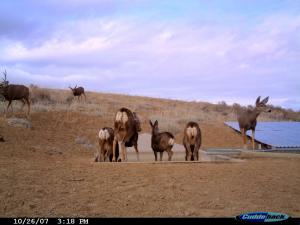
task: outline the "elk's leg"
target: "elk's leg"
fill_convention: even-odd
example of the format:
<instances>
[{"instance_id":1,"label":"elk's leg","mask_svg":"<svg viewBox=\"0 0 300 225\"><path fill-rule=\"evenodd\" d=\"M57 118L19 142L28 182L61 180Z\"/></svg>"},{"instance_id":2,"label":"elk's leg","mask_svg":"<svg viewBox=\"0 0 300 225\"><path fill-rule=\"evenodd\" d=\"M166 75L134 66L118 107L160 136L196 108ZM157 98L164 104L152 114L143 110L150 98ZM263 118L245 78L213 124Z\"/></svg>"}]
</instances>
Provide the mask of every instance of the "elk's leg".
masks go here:
<instances>
[{"instance_id":1,"label":"elk's leg","mask_svg":"<svg viewBox=\"0 0 300 225\"><path fill-rule=\"evenodd\" d=\"M155 161L157 161L157 151L154 150Z\"/></svg>"},{"instance_id":2,"label":"elk's leg","mask_svg":"<svg viewBox=\"0 0 300 225\"><path fill-rule=\"evenodd\" d=\"M97 150L96 156L94 161L97 162L101 161L100 160L101 155L100 157L101 154L101 145L99 140L99 148Z\"/></svg>"},{"instance_id":3,"label":"elk's leg","mask_svg":"<svg viewBox=\"0 0 300 225\"><path fill-rule=\"evenodd\" d=\"M139 154L137 141L135 144L134 142L134 147L136 152L137 160L138 162L139 160Z\"/></svg>"},{"instance_id":4,"label":"elk's leg","mask_svg":"<svg viewBox=\"0 0 300 225\"><path fill-rule=\"evenodd\" d=\"M25 99L21 99L22 104L23 103L21 107L21 111L23 111L23 109L26 103Z\"/></svg>"},{"instance_id":5,"label":"elk's leg","mask_svg":"<svg viewBox=\"0 0 300 225\"><path fill-rule=\"evenodd\" d=\"M86 96L84 92L83 94L85 99L85 103L86 101Z\"/></svg>"},{"instance_id":6,"label":"elk's leg","mask_svg":"<svg viewBox=\"0 0 300 225\"><path fill-rule=\"evenodd\" d=\"M187 157L187 161L192 161L192 153L191 148L189 144L187 144L186 147Z\"/></svg>"},{"instance_id":7,"label":"elk's leg","mask_svg":"<svg viewBox=\"0 0 300 225\"><path fill-rule=\"evenodd\" d=\"M170 149L167 150L168 154L168 161L171 161L173 154L172 150Z\"/></svg>"},{"instance_id":8,"label":"elk's leg","mask_svg":"<svg viewBox=\"0 0 300 225\"><path fill-rule=\"evenodd\" d=\"M194 156L194 161L198 161L199 155L199 150L196 150L194 147L193 158Z\"/></svg>"},{"instance_id":9,"label":"elk's leg","mask_svg":"<svg viewBox=\"0 0 300 225\"><path fill-rule=\"evenodd\" d=\"M96 158L95 156L94 162L99 162L99 156L100 158L99 149L97 149Z\"/></svg>"},{"instance_id":10,"label":"elk's leg","mask_svg":"<svg viewBox=\"0 0 300 225\"><path fill-rule=\"evenodd\" d=\"M160 152L160 161L162 161L163 156L163 152Z\"/></svg>"},{"instance_id":11,"label":"elk's leg","mask_svg":"<svg viewBox=\"0 0 300 225\"><path fill-rule=\"evenodd\" d=\"M246 133L244 128L241 129L241 130L243 142L243 148L246 149L247 149L247 145L246 142L247 140Z\"/></svg>"},{"instance_id":12,"label":"elk's leg","mask_svg":"<svg viewBox=\"0 0 300 225\"><path fill-rule=\"evenodd\" d=\"M254 151L255 147L255 138L254 140L255 134L255 130L252 130L252 146Z\"/></svg>"},{"instance_id":13,"label":"elk's leg","mask_svg":"<svg viewBox=\"0 0 300 225\"><path fill-rule=\"evenodd\" d=\"M127 161L127 155L126 151L125 142L123 141L119 141L118 143L119 145L119 149L121 149L122 155L122 162Z\"/></svg>"},{"instance_id":14,"label":"elk's leg","mask_svg":"<svg viewBox=\"0 0 300 225\"><path fill-rule=\"evenodd\" d=\"M100 162L105 162L106 160L106 153L103 148L102 150L101 148L100 153Z\"/></svg>"},{"instance_id":15,"label":"elk's leg","mask_svg":"<svg viewBox=\"0 0 300 225\"><path fill-rule=\"evenodd\" d=\"M97 152L95 157L94 162L99 162L99 152Z\"/></svg>"},{"instance_id":16,"label":"elk's leg","mask_svg":"<svg viewBox=\"0 0 300 225\"><path fill-rule=\"evenodd\" d=\"M117 161L116 156L116 150L117 144L118 144L116 139L114 137L113 144L113 154L112 161L115 162Z\"/></svg>"},{"instance_id":17,"label":"elk's leg","mask_svg":"<svg viewBox=\"0 0 300 225\"><path fill-rule=\"evenodd\" d=\"M28 108L27 113L27 119L29 117L30 111L30 102L28 98L25 99L25 100L27 104Z\"/></svg>"},{"instance_id":18,"label":"elk's leg","mask_svg":"<svg viewBox=\"0 0 300 225\"><path fill-rule=\"evenodd\" d=\"M9 100L9 102L7 106L5 114L5 119L7 116L8 111L10 104L11 106L12 101L13 100Z\"/></svg>"}]
</instances>

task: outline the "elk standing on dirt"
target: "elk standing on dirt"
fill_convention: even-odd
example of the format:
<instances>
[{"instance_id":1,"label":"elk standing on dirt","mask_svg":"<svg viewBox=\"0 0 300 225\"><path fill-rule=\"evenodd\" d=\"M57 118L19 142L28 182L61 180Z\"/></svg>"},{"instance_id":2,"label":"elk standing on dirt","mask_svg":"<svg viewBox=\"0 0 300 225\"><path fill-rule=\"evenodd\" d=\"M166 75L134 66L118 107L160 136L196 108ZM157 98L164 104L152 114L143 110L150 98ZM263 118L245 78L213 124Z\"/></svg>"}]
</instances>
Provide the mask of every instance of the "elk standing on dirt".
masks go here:
<instances>
[{"instance_id":1,"label":"elk standing on dirt","mask_svg":"<svg viewBox=\"0 0 300 225\"><path fill-rule=\"evenodd\" d=\"M73 88L69 86L70 90L71 89L74 96L75 97L77 96L79 101L79 98L80 100L83 94L85 98L85 102L86 101L86 97L85 92L83 87L77 87L77 85Z\"/></svg>"},{"instance_id":2,"label":"elk standing on dirt","mask_svg":"<svg viewBox=\"0 0 300 225\"><path fill-rule=\"evenodd\" d=\"M18 100L22 101L23 105L22 106L22 111L24 106L27 102L28 109L27 113L27 117L29 117L30 110L30 106L29 95L30 95L29 88L23 85L11 84L6 80L7 78L7 74L6 70L3 72L4 76L3 82L0 83L0 94L3 95L6 101L9 101L5 114L5 118L7 115L7 114L9 107L11 104L13 100Z\"/></svg>"},{"instance_id":3,"label":"elk standing on dirt","mask_svg":"<svg viewBox=\"0 0 300 225\"><path fill-rule=\"evenodd\" d=\"M186 154L185 159L187 161L198 161L199 157L199 151L201 144L201 132L200 128L198 124L194 122L188 122L184 130L183 144L186 150Z\"/></svg>"},{"instance_id":4,"label":"elk standing on dirt","mask_svg":"<svg viewBox=\"0 0 300 225\"><path fill-rule=\"evenodd\" d=\"M247 149L247 136L246 134L247 130L252 130L252 143L253 151L255 148L255 129L257 122L257 118L261 112L271 112L271 110L266 104L268 101L269 97L267 97L261 101L260 100L260 96L259 96L256 101L254 109L249 109L245 111L240 111L237 113L237 117L239 125L243 140L244 148L245 149Z\"/></svg>"},{"instance_id":5,"label":"elk standing on dirt","mask_svg":"<svg viewBox=\"0 0 300 225\"><path fill-rule=\"evenodd\" d=\"M108 160L111 162L112 162L113 154L113 147L114 135L114 131L112 128L108 127L103 127L105 128L100 129L98 136L99 146L97 154L95 160L95 162L104 162ZM117 158L119 154L119 150L117 145L116 148L116 152Z\"/></svg>"},{"instance_id":6,"label":"elk standing on dirt","mask_svg":"<svg viewBox=\"0 0 300 225\"><path fill-rule=\"evenodd\" d=\"M116 154L117 144L119 147L119 151L121 151L122 152L118 154L121 155L121 161L127 161L127 152L126 147L130 147L134 146L137 155L137 159L139 162L138 140L138 132L141 131L140 126L140 122L136 114L136 113L130 111L130 110L126 108L122 108L120 109L119 109L115 116L114 126L114 130L113 153L113 162L118 161L118 158Z\"/></svg>"},{"instance_id":7,"label":"elk standing on dirt","mask_svg":"<svg viewBox=\"0 0 300 225\"><path fill-rule=\"evenodd\" d=\"M172 148L174 144L174 137L171 133L167 132L159 132L158 123L157 119L153 124L151 120L149 122L152 129L152 135L151 142L151 146L154 152L155 157L155 161L157 161L157 152L161 153L160 154L160 161L162 161L163 153L165 150L168 154L168 161L171 161L173 153Z\"/></svg>"}]
</instances>

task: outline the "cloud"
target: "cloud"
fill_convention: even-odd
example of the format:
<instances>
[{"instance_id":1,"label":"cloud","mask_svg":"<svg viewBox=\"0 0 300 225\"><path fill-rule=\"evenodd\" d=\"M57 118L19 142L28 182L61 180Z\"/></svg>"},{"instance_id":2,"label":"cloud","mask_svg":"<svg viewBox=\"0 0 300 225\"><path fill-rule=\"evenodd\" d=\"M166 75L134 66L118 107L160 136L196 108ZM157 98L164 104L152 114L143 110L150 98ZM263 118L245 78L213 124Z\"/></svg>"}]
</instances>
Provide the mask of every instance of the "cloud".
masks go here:
<instances>
[{"instance_id":1,"label":"cloud","mask_svg":"<svg viewBox=\"0 0 300 225\"><path fill-rule=\"evenodd\" d=\"M234 26L216 21L203 21L198 18L177 18L173 21L146 18L137 13L126 14L130 8L124 5L120 6L104 1L99 3L75 1L70 10L67 14L71 15L82 7L89 9L92 4L105 10L108 6L111 10L108 15L78 16L68 20L58 12L60 21L51 18L50 30L43 33L39 23L33 26L30 38L22 39L20 34L13 38L9 35L0 37L0 68L8 67L9 78L13 81L42 84L46 86L59 87L64 87L72 83L83 83L89 90L102 90L115 92L187 99L230 101L236 99L244 102L251 101L259 95L269 95L276 99L286 99L274 101L283 104L289 105L300 101L296 90L299 90L300 78L295 74L299 71L300 59L300 15L278 13L269 15L259 18L255 24L247 23L238 24ZM30 30L30 26L25 25L18 32ZM127 12L120 15L112 13L120 11L120 7ZM51 10L59 1L49 2ZM39 37L35 37L39 30L44 34ZM68 4L64 1L62 7L67 8ZM46 7L37 3L39 7ZM149 4L146 0L143 4Z\"/></svg>"}]
</instances>

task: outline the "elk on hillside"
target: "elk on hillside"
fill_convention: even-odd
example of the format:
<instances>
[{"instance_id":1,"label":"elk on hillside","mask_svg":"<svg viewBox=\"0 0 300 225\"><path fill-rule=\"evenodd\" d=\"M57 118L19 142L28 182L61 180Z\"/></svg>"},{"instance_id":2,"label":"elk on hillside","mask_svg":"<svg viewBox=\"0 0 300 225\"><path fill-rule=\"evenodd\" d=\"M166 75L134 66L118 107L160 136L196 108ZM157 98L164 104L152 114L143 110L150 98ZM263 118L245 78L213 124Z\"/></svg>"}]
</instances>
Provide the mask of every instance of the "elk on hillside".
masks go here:
<instances>
[{"instance_id":1,"label":"elk on hillside","mask_svg":"<svg viewBox=\"0 0 300 225\"><path fill-rule=\"evenodd\" d=\"M157 161L157 154L159 151L160 155L160 161L162 161L163 153L165 150L168 154L168 161L171 161L173 154L172 148L175 142L174 140L174 136L171 133L167 132L159 132L158 123L157 119L153 124L151 120L149 120L150 125L152 129L151 146L153 150L155 158L155 161Z\"/></svg>"},{"instance_id":2,"label":"elk on hillside","mask_svg":"<svg viewBox=\"0 0 300 225\"><path fill-rule=\"evenodd\" d=\"M23 85L11 84L10 85L8 80L7 82L7 74L6 70L2 73L4 74L4 78L2 82L0 84L0 94L4 96L5 100L9 102L6 109L5 116L6 118L9 107L11 104L13 100L18 100L22 101L23 105L22 106L22 111L24 106L27 103L28 108L27 113L27 117L29 117L30 111L30 107L29 94L30 96L29 88Z\"/></svg>"},{"instance_id":3,"label":"elk on hillside","mask_svg":"<svg viewBox=\"0 0 300 225\"><path fill-rule=\"evenodd\" d=\"M104 162L108 160L111 162L112 162L113 154L113 146L114 136L114 132L113 128L107 127L103 127L105 128L100 129L98 136L99 147L97 153L95 160L95 162ZM117 145L116 148L116 152L117 158L119 154L119 150Z\"/></svg>"},{"instance_id":4,"label":"elk on hillside","mask_svg":"<svg viewBox=\"0 0 300 225\"><path fill-rule=\"evenodd\" d=\"M85 98L85 102L86 101L86 97L85 92L83 87L77 87L77 85L73 88L69 86L69 87L71 90L75 98L77 95L78 99L79 101L82 97L83 94Z\"/></svg>"},{"instance_id":5,"label":"elk on hillside","mask_svg":"<svg viewBox=\"0 0 300 225\"><path fill-rule=\"evenodd\" d=\"M199 151L201 144L202 139L201 135L201 131L199 125L195 122L188 122L184 130L183 144L186 150L186 154L185 159L187 161L198 161L199 157Z\"/></svg>"},{"instance_id":6,"label":"elk on hillside","mask_svg":"<svg viewBox=\"0 0 300 225\"><path fill-rule=\"evenodd\" d=\"M130 111L130 110L126 108L122 108L117 111L117 112L115 116L114 125L114 130L113 153L113 161L127 161L127 152L126 147L130 147L134 146L136 153L138 162L139 161L138 140L138 132L141 131L140 126L140 121L136 114L136 113ZM116 154L117 144L119 147L119 151L122 151L119 153L121 159L118 160L118 158Z\"/></svg>"},{"instance_id":7,"label":"elk on hillside","mask_svg":"<svg viewBox=\"0 0 300 225\"><path fill-rule=\"evenodd\" d=\"M255 148L255 129L257 122L257 118L260 114L262 112L271 112L271 110L266 104L268 101L269 97L267 97L261 101L260 100L260 96L259 96L256 101L254 109L241 110L237 112L237 117L239 125L243 140L244 148L245 149L247 149L247 136L246 134L247 130L252 130L252 145L253 151Z\"/></svg>"}]
</instances>

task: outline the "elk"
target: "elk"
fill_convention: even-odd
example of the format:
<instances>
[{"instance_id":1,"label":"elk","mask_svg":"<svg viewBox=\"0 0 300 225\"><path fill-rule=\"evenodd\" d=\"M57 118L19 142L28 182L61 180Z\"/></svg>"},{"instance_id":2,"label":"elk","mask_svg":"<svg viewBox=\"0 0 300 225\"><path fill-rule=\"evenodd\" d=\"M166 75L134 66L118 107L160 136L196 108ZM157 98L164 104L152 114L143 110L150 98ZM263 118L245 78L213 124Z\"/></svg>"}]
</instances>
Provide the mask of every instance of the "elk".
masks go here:
<instances>
[{"instance_id":1,"label":"elk","mask_svg":"<svg viewBox=\"0 0 300 225\"><path fill-rule=\"evenodd\" d=\"M247 136L246 134L247 130L252 130L252 143L253 151L255 148L255 128L257 123L257 119L261 112L271 112L271 109L266 105L267 101L268 103L269 97L267 97L261 101L260 100L260 95L256 100L254 109L248 109L243 111L241 110L237 112L237 118L242 136L243 139L244 149L247 149Z\"/></svg>"},{"instance_id":2,"label":"elk","mask_svg":"<svg viewBox=\"0 0 300 225\"><path fill-rule=\"evenodd\" d=\"M157 161L157 152L161 153L160 154L160 161L162 161L163 153L165 150L168 154L168 161L171 161L173 154L172 148L175 142L174 140L174 136L169 132L159 132L158 123L157 119L153 124L151 120L149 120L150 125L152 129L151 146L153 150L155 158L155 161Z\"/></svg>"},{"instance_id":3,"label":"elk","mask_svg":"<svg viewBox=\"0 0 300 225\"><path fill-rule=\"evenodd\" d=\"M183 144L186 150L186 154L185 159L187 161L198 161L199 157L199 151L201 144L202 139L201 135L201 131L199 125L195 122L191 122L188 122L184 130Z\"/></svg>"},{"instance_id":4,"label":"elk","mask_svg":"<svg viewBox=\"0 0 300 225\"><path fill-rule=\"evenodd\" d=\"M113 153L113 157L112 161L114 162L119 161L127 161L127 152L126 147L130 147L134 146L136 153L137 157L137 161L139 161L138 140L138 132L141 131L140 126L140 121L136 113L132 112L128 109L123 107L123 108L119 109L115 115L114 124L114 130ZM118 160L118 156L116 154L117 144L121 155L121 159Z\"/></svg>"},{"instance_id":5,"label":"elk","mask_svg":"<svg viewBox=\"0 0 300 225\"><path fill-rule=\"evenodd\" d=\"M85 102L86 101L86 97L85 92L83 87L77 87L77 85L73 88L69 86L69 87L71 90L75 98L77 96L79 101L79 98L80 100L83 94L85 98Z\"/></svg>"},{"instance_id":6,"label":"elk","mask_svg":"<svg viewBox=\"0 0 300 225\"><path fill-rule=\"evenodd\" d=\"M27 113L27 118L29 117L30 111L30 107L29 94L30 96L29 88L23 85L13 84L9 84L9 81L7 81L7 74L6 70L3 72L4 76L3 82L0 83L0 94L4 96L5 100L9 102L6 109L5 116L6 118L9 107L11 104L13 100L17 100L22 101L23 105L22 106L22 110L26 103L27 103L28 108Z\"/></svg>"},{"instance_id":7,"label":"elk","mask_svg":"<svg viewBox=\"0 0 300 225\"><path fill-rule=\"evenodd\" d=\"M95 160L95 162L104 162L108 160L111 162L112 162L113 154L113 148L114 132L113 128L107 127L103 127L105 128L100 129L98 136L99 147L97 153ZM119 151L118 146L115 147L117 147L116 154L118 158Z\"/></svg>"}]
</instances>

